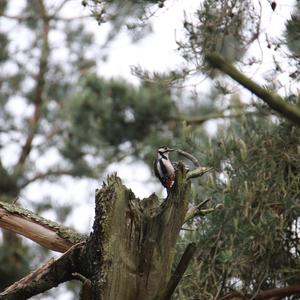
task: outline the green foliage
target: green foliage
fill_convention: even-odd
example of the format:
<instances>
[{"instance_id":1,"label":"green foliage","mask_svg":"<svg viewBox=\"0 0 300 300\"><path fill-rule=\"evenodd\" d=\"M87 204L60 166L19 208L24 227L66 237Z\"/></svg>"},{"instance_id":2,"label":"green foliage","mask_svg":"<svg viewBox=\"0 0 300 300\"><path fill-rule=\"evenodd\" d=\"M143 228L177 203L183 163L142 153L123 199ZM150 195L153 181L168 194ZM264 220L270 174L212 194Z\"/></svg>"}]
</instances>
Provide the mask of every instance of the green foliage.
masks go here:
<instances>
[{"instance_id":1,"label":"green foliage","mask_svg":"<svg viewBox=\"0 0 300 300\"><path fill-rule=\"evenodd\" d=\"M240 59L245 53L250 44L256 39L259 22L259 17L253 5L252 1L228 1L220 0L216 1L206 0L203 3L201 8L197 10L195 19L190 20L186 17L184 24L186 38L186 42L178 42L179 48L187 62L203 69L205 53L219 52L228 62L234 62Z\"/></svg>"},{"instance_id":2,"label":"green foliage","mask_svg":"<svg viewBox=\"0 0 300 300\"><path fill-rule=\"evenodd\" d=\"M285 286L297 282L299 275L299 174L300 170L299 155L300 135L299 128L282 119L271 115L271 110L252 101L245 104L240 100L239 91L235 86L235 95L231 96L232 86L225 84L222 77L206 96L196 93L191 96L177 90L172 85L194 73L208 70L203 58L207 52L218 51L231 63L241 60L250 44L257 39L259 34L259 14L254 8L252 1L215 1L205 0L191 21L187 18L183 25L186 35L185 41L178 41L179 50L193 70L189 70L185 67L166 74L149 73L136 68L135 73L144 80L137 87L123 80L107 80L95 74L96 58L93 54L94 38L82 21L63 20L53 5L45 8L50 21L50 33L54 28L62 38L50 39L47 67L44 73L40 119L36 121L33 142L24 164L12 163L8 165L0 162L0 192L7 201L12 201L22 192L22 188L44 173L43 179L58 178L62 173L77 177L98 177L110 163L119 161L126 157L142 159L151 165L157 147L165 144L186 150L199 158L201 165L214 167L215 171L193 182L192 204L197 204L207 198L213 198L210 205L223 204L223 208L205 217L199 217L185 225L190 231L185 231L178 246L181 254L187 242L194 241L199 244L199 253L191 265L178 290L175 299L214 299L217 294L224 295L232 289L252 294L258 290ZM27 1L16 27L30 33L30 38L24 49L11 48L10 32L0 31L0 87L0 146L3 151L10 151L10 146L17 148L17 153L22 152L23 146L32 129L32 110L37 102L40 56L43 45L45 17L39 1ZM83 6L88 6L99 23L110 21L113 29L107 38L111 41L126 24L129 29L151 30L147 22L150 8L164 6L164 1L82 1ZM17 255L8 255L5 241L0 250L1 273L7 281L0 281L1 289L14 278L12 265L20 265L19 276L28 271L29 249L17 246ZM287 45L294 56L289 59L297 66L299 58L299 4L293 16L286 24ZM219 114L225 114L229 121L217 122L215 135L209 135L210 127L204 127L205 121L193 122L193 118ZM70 206L57 205L56 209L52 209L50 198L35 206L38 212L49 210L56 211L57 216L62 222L70 211ZM50 150L57 150L59 163L54 163L47 169L39 169L36 157L45 159ZM285 100L299 106L299 95L290 93ZM17 113L15 101L19 101L26 107L23 113ZM0 15L5 15L7 1L0 1ZM64 49L63 58L54 51ZM7 256L17 259L8 264ZM298 67L293 78L298 76Z\"/></svg>"},{"instance_id":3,"label":"green foliage","mask_svg":"<svg viewBox=\"0 0 300 300\"><path fill-rule=\"evenodd\" d=\"M298 66L299 68L300 52L300 3L298 2L295 9L293 15L292 13L291 19L286 22L286 29L285 36L286 34L287 45L289 49L292 53L294 57L298 60Z\"/></svg>"},{"instance_id":4,"label":"green foliage","mask_svg":"<svg viewBox=\"0 0 300 300\"><path fill-rule=\"evenodd\" d=\"M71 142L74 137L73 143L87 145L91 144L96 147L100 147L104 144L114 147L118 147L125 142L129 142L134 146L135 143L145 140L152 131L161 129L165 121L169 119L174 107L171 101L168 91L161 88L151 87L143 85L136 88L132 86L124 81L111 80L107 81L94 75L90 75L81 81L80 90L70 101L66 111L69 113Z\"/></svg>"},{"instance_id":5,"label":"green foliage","mask_svg":"<svg viewBox=\"0 0 300 300\"><path fill-rule=\"evenodd\" d=\"M230 292L230 289L236 289L252 294L258 289L268 289L277 285L283 286L296 283L299 276L300 254L298 246L298 217L300 213L299 192L299 175L300 167L299 158L300 129L286 121L274 122L271 118L260 119L249 117L242 123L233 121L229 127L212 140L212 144L207 148L202 149L210 166L214 165L219 172L208 179L201 181L203 197L211 197L215 203L223 203L224 208L204 218L200 217L194 232L185 234L184 239L197 241L199 245L199 255L190 270L200 275L196 280L185 280L181 288L181 294L190 299L212 299L223 281L223 288L222 293ZM193 296L197 289L197 297Z\"/></svg>"}]
</instances>

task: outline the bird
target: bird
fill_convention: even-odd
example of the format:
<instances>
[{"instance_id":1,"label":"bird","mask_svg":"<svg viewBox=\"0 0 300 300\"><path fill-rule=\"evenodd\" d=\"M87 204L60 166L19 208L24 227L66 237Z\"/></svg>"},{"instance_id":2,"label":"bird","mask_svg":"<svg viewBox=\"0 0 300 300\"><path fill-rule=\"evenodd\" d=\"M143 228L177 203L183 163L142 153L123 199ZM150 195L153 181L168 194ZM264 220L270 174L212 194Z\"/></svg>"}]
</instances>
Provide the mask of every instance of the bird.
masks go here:
<instances>
[{"instance_id":1,"label":"bird","mask_svg":"<svg viewBox=\"0 0 300 300\"><path fill-rule=\"evenodd\" d=\"M162 185L166 188L168 192L172 187L174 185L175 177L175 169L170 159L169 158L169 154L170 152L176 150L174 149L169 148L166 146L161 146L157 151L157 157L155 161L154 162L154 172L156 176L160 181Z\"/></svg>"}]
</instances>

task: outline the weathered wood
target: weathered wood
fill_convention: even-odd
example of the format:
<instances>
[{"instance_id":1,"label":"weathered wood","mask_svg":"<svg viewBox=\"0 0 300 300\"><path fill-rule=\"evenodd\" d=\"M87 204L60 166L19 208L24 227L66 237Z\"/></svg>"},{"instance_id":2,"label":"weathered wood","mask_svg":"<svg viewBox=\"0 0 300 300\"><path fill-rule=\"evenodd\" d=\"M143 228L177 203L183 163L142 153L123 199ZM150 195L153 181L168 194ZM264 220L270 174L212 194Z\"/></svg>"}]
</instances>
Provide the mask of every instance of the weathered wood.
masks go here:
<instances>
[{"instance_id":1,"label":"weathered wood","mask_svg":"<svg viewBox=\"0 0 300 300\"><path fill-rule=\"evenodd\" d=\"M87 256L89 264L87 267L92 283L93 294L92 299L113 300L117 299L124 300L131 300L140 299L147 300L154 299L158 292L165 288L169 280L175 252L175 247L177 239L188 209L188 201L190 194L190 183L186 181L186 168L179 163L175 184L166 200L160 205L155 206L156 201L155 196L143 201L135 198L134 194L123 185L118 177L114 176L109 177L107 186L103 187L96 195L96 216L92 233L87 243Z\"/></svg>"},{"instance_id":2,"label":"weathered wood","mask_svg":"<svg viewBox=\"0 0 300 300\"><path fill-rule=\"evenodd\" d=\"M186 248L177 266L168 283L166 287L155 300L169 300L171 297L187 268L196 251L196 244L194 243L190 243Z\"/></svg>"},{"instance_id":3,"label":"weathered wood","mask_svg":"<svg viewBox=\"0 0 300 300\"><path fill-rule=\"evenodd\" d=\"M73 272L81 274L86 278L88 283L86 296L92 300L135 300L139 299L152 300L165 288L170 280L175 251L176 242L188 210L188 201L190 197L190 182L187 178L187 170L183 164L179 162L175 183L166 199L161 203L155 194L146 199L141 200L136 198L132 192L123 185L120 179L115 175L109 177L106 184L100 190L96 191L96 210L93 230L85 244L81 245L79 250L70 250L55 262L51 262L41 267L12 286L8 288L2 296L6 295L4 299L8 299L12 295L17 295L20 300L24 296L34 295L55 286L61 282L75 278ZM11 207L13 216L25 219L29 217L26 211L18 212L19 208Z\"/></svg>"},{"instance_id":4,"label":"weathered wood","mask_svg":"<svg viewBox=\"0 0 300 300\"><path fill-rule=\"evenodd\" d=\"M65 252L73 245L86 239L86 236L82 235L71 229L59 224L41 217L28 210L22 208L15 205L3 202L0 202L0 228L1 228L20 234L51 250L61 252Z\"/></svg>"},{"instance_id":5,"label":"weathered wood","mask_svg":"<svg viewBox=\"0 0 300 300\"><path fill-rule=\"evenodd\" d=\"M59 258L55 260L53 258L48 261L28 275L7 288L0 295L0 300L20 300L27 299L33 296L48 290L54 287L63 282L73 279L72 273L76 270L78 265L79 265L78 261L81 256L81 252L83 248L84 244L80 243L73 246Z\"/></svg>"}]
</instances>

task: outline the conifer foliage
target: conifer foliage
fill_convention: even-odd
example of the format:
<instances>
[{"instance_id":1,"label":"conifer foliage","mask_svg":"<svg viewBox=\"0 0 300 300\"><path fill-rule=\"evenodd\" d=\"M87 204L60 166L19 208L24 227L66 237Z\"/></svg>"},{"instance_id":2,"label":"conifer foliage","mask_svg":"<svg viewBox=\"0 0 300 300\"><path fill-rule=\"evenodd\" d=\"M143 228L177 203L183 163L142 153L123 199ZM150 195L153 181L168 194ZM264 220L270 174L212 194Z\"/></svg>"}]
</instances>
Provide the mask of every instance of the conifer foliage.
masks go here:
<instances>
[{"instance_id":1,"label":"conifer foliage","mask_svg":"<svg viewBox=\"0 0 300 300\"><path fill-rule=\"evenodd\" d=\"M135 299L176 299L180 300L275 299L297 299L300 293L299 258L300 170L299 21L300 11L299 0L292 4L291 17L279 13L287 7L277 1L244 1L204 0L193 14L184 13L182 28L185 34L184 40L177 40L178 52L185 61L184 67L162 74L143 71L136 66L132 71L141 79L139 85L134 85L123 79L106 79L97 72L97 52L104 51L123 28L127 28L135 42L151 29L151 17L170 9L168 1L105 1L91 0L78 2L100 27L108 21L112 27L103 47L95 49L95 37L87 28L90 17L69 17L64 10L70 1L31 0L15 7L11 1L0 1L0 36L0 103L2 108L0 112L0 224L3 230L0 248L0 299L27 297L46 291L61 283L75 279L82 282L81 299L113 299L108 295L117 295L120 300ZM96 193L96 213L93 230L88 237L38 216L45 208L60 214L62 224L72 207L51 207L51 202L31 206L37 215L12 204L23 205L19 199L29 185L39 180L59 179L63 174L75 178L102 178L106 181ZM179 162L176 183L165 202L154 194L143 200L137 199L115 174L104 178L105 170L109 165L129 157L144 160L150 167L157 148L164 144L187 151L192 157L179 150L177 158L189 165L189 169ZM56 260L50 260L21 281L17 281L33 269L33 256L43 261L48 254L23 243L17 232L48 248L65 253ZM277 37L269 32L267 15L283 20ZM44 169L39 168L38 160L47 159L54 150L56 159ZM205 94L198 78L206 78ZM17 38L19 31L28 37L26 41ZM45 243L39 231L50 237ZM203 171L200 166L209 167L210 172ZM52 270L62 270L57 277ZM193 85L193 91L184 88Z\"/></svg>"}]
</instances>

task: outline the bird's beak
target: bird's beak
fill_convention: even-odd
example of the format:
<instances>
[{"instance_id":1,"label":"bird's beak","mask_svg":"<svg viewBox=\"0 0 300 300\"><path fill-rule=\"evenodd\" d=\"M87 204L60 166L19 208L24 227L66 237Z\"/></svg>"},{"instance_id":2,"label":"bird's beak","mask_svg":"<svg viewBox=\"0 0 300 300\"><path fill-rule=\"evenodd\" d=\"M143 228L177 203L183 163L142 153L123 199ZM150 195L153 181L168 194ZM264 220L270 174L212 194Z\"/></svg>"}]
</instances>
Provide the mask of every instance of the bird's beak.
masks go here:
<instances>
[{"instance_id":1,"label":"bird's beak","mask_svg":"<svg viewBox=\"0 0 300 300\"><path fill-rule=\"evenodd\" d=\"M169 152L175 151L175 149L169 148L168 149Z\"/></svg>"}]
</instances>

